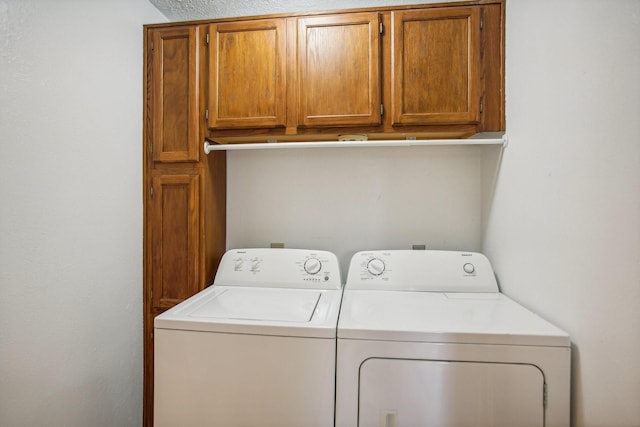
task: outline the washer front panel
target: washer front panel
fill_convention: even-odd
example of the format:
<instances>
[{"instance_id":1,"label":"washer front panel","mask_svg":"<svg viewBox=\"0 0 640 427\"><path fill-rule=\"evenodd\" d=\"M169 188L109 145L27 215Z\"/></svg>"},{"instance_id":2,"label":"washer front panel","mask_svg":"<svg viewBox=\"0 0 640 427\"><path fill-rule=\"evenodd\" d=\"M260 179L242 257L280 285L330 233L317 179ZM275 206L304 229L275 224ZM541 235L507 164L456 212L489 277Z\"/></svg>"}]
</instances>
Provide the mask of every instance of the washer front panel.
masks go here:
<instances>
[{"instance_id":1,"label":"washer front panel","mask_svg":"<svg viewBox=\"0 0 640 427\"><path fill-rule=\"evenodd\" d=\"M254 426L267 427L326 427L334 425L335 379L335 362L336 340L324 339L198 332L160 329L155 332L155 360L154 427L203 427L207 426L238 427Z\"/></svg>"}]
</instances>

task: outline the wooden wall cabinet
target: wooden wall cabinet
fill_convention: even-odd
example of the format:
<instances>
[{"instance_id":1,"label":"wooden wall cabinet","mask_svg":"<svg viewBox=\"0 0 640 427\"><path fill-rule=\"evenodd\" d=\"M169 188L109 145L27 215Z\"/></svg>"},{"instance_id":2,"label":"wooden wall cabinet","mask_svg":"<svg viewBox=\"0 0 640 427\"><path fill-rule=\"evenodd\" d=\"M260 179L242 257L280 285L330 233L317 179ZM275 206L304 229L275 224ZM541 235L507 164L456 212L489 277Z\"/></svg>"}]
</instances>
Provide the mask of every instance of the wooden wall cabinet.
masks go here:
<instances>
[{"instance_id":1,"label":"wooden wall cabinet","mask_svg":"<svg viewBox=\"0 0 640 427\"><path fill-rule=\"evenodd\" d=\"M159 314L191 296L211 283L218 263L225 249L226 158L224 152L208 156L202 153L202 143L206 127L201 91L206 62L201 60L201 53L205 47L204 37L206 26L184 25L169 25L165 28L145 27L145 90L143 187L144 197L144 280L143 288L144 318L144 426L153 426L153 319Z\"/></svg>"},{"instance_id":2,"label":"wooden wall cabinet","mask_svg":"<svg viewBox=\"0 0 640 427\"><path fill-rule=\"evenodd\" d=\"M234 139L238 142L277 140L285 136L295 139L334 138L343 133L365 133L384 138L395 138L394 133L425 136L447 134L465 136L478 132L504 130L504 2L497 0L446 4L354 10L328 14L324 13L209 23L208 111L209 139L225 143Z\"/></svg>"},{"instance_id":3,"label":"wooden wall cabinet","mask_svg":"<svg viewBox=\"0 0 640 427\"><path fill-rule=\"evenodd\" d=\"M480 6L398 11L391 12L392 17L391 90L391 112L393 125L447 124L477 124L480 118Z\"/></svg>"},{"instance_id":4,"label":"wooden wall cabinet","mask_svg":"<svg viewBox=\"0 0 640 427\"><path fill-rule=\"evenodd\" d=\"M297 31L287 31L285 18L216 23L209 25L209 90L208 97L209 113L208 124L211 129L265 128L286 127L288 113L295 121L294 126L308 127L352 125L380 125L380 63L379 18L377 13L364 13L288 19L290 23L297 24Z\"/></svg>"},{"instance_id":5,"label":"wooden wall cabinet","mask_svg":"<svg viewBox=\"0 0 640 427\"><path fill-rule=\"evenodd\" d=\"M209 59L208 124L210 128L269 128L285 126L286 107L285 69L286 63L285 22L283 18L234 22L216 23L209 25Z\"/></svg>"},{"instance_id":6,"label":"wooden wall cabinet","mask_svg":"<svg viewBox=\"0 0 640 427\"><path fill-rule=\"evenodd\" d=\"M298 49L297 64L298 78L297 93L299 101L297 126L304 127L359 125L372 126L381 124L381 100L380 57L381 53L380 34L380 18L378 12L367 12L303 18L298 19L297 45Z\"/></svg>"}]
</instances>

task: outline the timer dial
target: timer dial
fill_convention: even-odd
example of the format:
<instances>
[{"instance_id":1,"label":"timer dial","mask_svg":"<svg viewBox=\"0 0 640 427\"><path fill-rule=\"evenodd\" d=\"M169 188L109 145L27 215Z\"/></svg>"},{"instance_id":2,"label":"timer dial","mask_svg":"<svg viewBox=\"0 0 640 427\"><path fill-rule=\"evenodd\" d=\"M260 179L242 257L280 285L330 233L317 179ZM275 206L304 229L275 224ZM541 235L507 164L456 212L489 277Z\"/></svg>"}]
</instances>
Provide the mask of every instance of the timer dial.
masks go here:
<instances>
[{"instance_id":1,"label":"timer dial","mask_svg":"<svg viewBox=\"0 0 640 427\"><path fill-rule=\"evenodd\" d=\"M370 260L369 260L367 264L367 271L371 274L377 276L379 276L385 272L386 266L383 260L379 258L374 258Z\"/></svg>"},{"instance_id":2,"label":"timer dial","mask_svg":"<svg viewBox=\"0 0 640 427\"><path fill-rule=\"evenodd\" d=\"M322 267L322 265L321 261L316 258L310 258L305 261L304 266L304 270L309 274L314 275L320 272Z\"/></svg>"}]
</instances>

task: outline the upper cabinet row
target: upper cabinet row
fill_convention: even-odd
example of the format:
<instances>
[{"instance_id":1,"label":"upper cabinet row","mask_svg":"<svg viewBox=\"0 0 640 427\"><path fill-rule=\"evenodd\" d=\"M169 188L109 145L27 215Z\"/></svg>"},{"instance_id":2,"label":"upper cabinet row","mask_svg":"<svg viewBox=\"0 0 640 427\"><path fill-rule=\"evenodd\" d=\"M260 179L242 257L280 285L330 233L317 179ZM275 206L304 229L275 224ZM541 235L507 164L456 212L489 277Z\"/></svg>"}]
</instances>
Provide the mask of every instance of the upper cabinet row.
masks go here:
<instances>
[{"instance_id":1,"label":"upper cabinet row","mask_svg":"<svg viewBox=\"0 0 640 427\"><path fill-rule=\"evenodd\" d=\"M209 96L210 115L208 124L211 129L262 127L299 127L361 125L377 125L381 123L380 106L380 52L379 15L374 12L303 18L297 19L297 27L287 29L286 19L276 19L210 25L210 62L211 66Z\"/></svg>"},{"instance_id":2,"label":"upper cabinet row","mask_svg":"<svg viewBox=\"0 0 640 427\"><path fill-rule=\"evenodd\" d=\"M170 108L181 108L186 131L195 132L203 119L206 137L223 143L280 139L331 139L341 134L364 133L390 138L412 136L423 137L449 135L460 138L477 132L504 130L503 2L481 2L432 7L422 6L377 10L353 10L340 13L202 22L155 29L154 39L161 45L175 42L177 33L182 34L181 58L169 55L169 61L180 63L181 87L177 89L181 97L170 96L174 105ZM176 90L170 83L155 81L169 91ZM167 67L166 59L158 59L158 67ZM162 75L171 78L172 69Z\"/></svg>"}]
</instances>

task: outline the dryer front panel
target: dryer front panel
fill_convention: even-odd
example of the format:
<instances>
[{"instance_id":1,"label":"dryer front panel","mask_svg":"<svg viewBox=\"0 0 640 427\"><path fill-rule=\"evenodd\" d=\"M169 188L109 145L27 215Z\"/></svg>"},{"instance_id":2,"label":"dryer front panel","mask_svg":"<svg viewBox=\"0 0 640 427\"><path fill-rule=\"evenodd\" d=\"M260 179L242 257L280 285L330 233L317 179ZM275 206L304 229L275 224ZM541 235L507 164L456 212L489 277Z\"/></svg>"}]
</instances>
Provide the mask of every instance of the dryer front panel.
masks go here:
<instances>
[{"instance_id":1,"label":"dryer front panel","mask_svg":"<svg viewBox=\"0 0 640 427\"><path fill-rule=\"evenodd\" d=\"M437 426L442 427L482 426L503 427L544 427L544 377L541 371L533 365L522 364L447 361L372 358L362 362L359 375L359 407L358 426L363 427Z\"/></svg>"}]
</instances>

